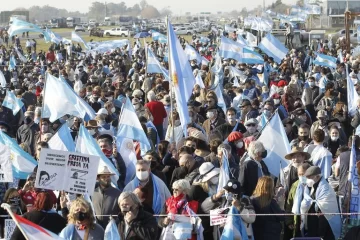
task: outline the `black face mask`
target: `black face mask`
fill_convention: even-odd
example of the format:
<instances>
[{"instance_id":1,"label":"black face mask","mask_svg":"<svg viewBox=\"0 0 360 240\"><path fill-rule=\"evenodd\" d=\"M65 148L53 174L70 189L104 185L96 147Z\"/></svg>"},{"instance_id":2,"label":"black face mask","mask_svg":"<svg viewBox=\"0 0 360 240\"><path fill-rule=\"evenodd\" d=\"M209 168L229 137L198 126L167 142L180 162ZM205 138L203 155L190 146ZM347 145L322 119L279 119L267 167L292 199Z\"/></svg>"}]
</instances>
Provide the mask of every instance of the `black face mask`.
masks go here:
<instances>
[{"instance_id":1,"label":"black face mask","mask_svg":"<svg viewBox=\"0 0 360 240\"><path fill-rule=\"evenodd\" d=\"M308 140L309 136L298 136L298 137L300 141L304 141Z\"/></svg>"},{"instance_id":2,"label":"black face mask","mask_svg":"<svg viewBox=\"0 0 360 240\"><path fill-rule=\"evenodd\" d=\"M75 219L79 221L83 221L88 218L87 214L82 212L79 212L75 213Z\"/></svg>"},{"instance_id":3,"label":"black face mask","mask_svg":"<svg viewBox=\"0 0 360 240\"><path fill-rule=\"evenodd\" d=\"M261 156L262 158L266 158L267 156L267 150L263 151L265 152L262 152Z\"/></svg>"},{"instance_id":4,"label":"black face mask","mask_svg":"<svg viewBox=\"0 0 360 240\"><path fill-rule=\"evenodd\" d=\"M31 117L27 117L24 119L24 123L28 125L29 124L32 122L32 118Z\"/></svg>"}]
</instances>

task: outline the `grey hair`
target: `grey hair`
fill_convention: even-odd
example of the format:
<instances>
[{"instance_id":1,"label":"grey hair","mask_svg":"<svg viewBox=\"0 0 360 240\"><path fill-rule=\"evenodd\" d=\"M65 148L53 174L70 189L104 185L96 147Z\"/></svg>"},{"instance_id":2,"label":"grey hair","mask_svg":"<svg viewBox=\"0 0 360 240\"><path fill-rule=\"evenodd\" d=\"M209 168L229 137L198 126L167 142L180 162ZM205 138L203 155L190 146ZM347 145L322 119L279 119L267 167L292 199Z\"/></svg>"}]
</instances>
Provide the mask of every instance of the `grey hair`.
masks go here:
<instances>
[{"instance_id":1,"label":"grey hair","mask_svg":"<svg viewBox=\"0 0 360 240\"><path fill-rule=\"evenodd\" d=\"M261 153L265 151L265 149L263 145L260 141L254 141L250 143L248 149L248 153L250 157L254 159L255 158L257 157L259 153Z\"/></svg>"},{"instance_id":2,"label":"grey hair","mask_svg":"<svg viewBox=\"0 0 360 240\"><path fill-rule=\"evenodd\" d=\"M118 199L118 204L120 207L120 204L124 199L129 198L133 201L132 202L138 206L141 206L142 205L140 200L136 194L132 192L128 191L126 191L121 193Z\"/></svg>"},{"instance_id":3,"label":"grey hair","mask_svg":"<svg viewBox=\"0 0 360 240\"><path fill-rule=\"evenodd\" d=\"M156 100L156 96L154 92L153 91L149 91L147 95L148 101L155 101Z\"/></svg>"},{"instance_id":4,"label":"grey hair","mask_svg":"<svg viewBox=\"0 0 360 240\"><path fill-rule=\"evenodd\" d=\"M172 185L173 188L179 188L186 193L190 190L191 187L189 181L184 179L182 179L175 181Z\"/></svg>"},{"instance_id":5,"label":"grey hair","mask_svg":"<svg viewBox=\"0 0 360 240\"><path fill-rule=\"evenodd\" d=\"M223 143L219 145L217 149L220 150L221 149L225 149L228 153L231 152L231 146L229 144Z\"/></svg>"},{"instance_id":6,"label":"grey hair","mask_svg":"<svg viewBox=\"0 0 360 240\"><path fill-rule=\"evenodd\" d=\"M145 166L149 168L150 168L150 166L151 162L149 161L144 160L140 160L136 162L136 165Z\"/></svg>"}]
</instances>

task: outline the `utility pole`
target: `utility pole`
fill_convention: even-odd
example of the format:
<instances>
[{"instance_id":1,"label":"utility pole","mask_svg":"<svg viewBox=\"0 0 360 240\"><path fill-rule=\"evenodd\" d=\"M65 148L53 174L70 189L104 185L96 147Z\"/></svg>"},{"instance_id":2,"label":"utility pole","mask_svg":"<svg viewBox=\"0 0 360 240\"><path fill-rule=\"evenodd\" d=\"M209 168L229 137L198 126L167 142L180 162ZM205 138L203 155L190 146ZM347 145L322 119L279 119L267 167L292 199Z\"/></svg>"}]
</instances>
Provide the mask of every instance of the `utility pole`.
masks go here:
<instances>
[{"instance_id":1,"label":"utility pole","mask_svg":"<svg viewBox=\"0 0 360 240\"><path fill-rule=\"evenodd\" d=\"M265 0L263 0L263 11L265 11Z\"/></svg>"},{"instance_id":2,"label":"utility pole","mask_svg":"<svg viewBox=\"0 0 360 240\"><path fill-rule=\"evenodd\" d=\"M105 17L107 17L107 2L105 0Z\"/></svg>"}]
</instances>

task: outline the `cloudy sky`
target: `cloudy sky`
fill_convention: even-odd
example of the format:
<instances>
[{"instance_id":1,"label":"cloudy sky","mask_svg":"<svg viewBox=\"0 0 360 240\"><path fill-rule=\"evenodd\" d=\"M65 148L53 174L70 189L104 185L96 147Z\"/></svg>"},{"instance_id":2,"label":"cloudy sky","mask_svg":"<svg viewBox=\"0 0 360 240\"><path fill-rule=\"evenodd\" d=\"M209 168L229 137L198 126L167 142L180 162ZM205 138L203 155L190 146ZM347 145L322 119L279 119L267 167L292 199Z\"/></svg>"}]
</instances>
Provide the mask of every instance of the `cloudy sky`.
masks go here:
<instances>
[{"instance_id":1,"label":"cloudy sky","mask_svg":"<svg viewBox=\"0 0 360 240\"><path fill-rule=\"evenodd\" d=\"M251 9L261 4L262 5L263 0L251 0L253 1L245 0L241 1L229 0L183 0L180 1L176 0L146 0L149 4L153 5L159 9L169 6L173 13L178 14L189 12L195 13L203 11L207 12L230 11L235 9L240 10L244 7ZM18 7L29 7L34 5L38 5L40 6L48 4L55 7L59 8L63 8L74 11L86 12L91 4L92 0L76 0L78 1L71 0L51 1L51 5L49 1L41 0L34 0L28 1L23 0L19 1L7 1L6 6L2 5L0 8L0 11L8 10L12 10ZM132 0L108 0L108 2L114 2L116 3L124 1L127 5L127 6L131 6L135 4L140 2L140 0L136 1ZM276 0L265 0L265 4L268 5ZM295 3L297 0L283 0L287 3L291 2Z\"/></svg>"}]
</instances>

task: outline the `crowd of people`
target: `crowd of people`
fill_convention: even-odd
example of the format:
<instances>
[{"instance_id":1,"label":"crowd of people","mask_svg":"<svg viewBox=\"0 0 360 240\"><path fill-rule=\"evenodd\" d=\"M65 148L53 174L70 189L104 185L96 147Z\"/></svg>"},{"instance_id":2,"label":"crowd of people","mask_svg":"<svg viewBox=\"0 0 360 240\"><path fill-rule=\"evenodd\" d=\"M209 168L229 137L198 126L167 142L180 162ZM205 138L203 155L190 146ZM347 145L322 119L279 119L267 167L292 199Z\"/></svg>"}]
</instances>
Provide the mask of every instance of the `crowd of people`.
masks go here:
<instances>
[{"instance_id":1,"label":"crowd of people","mask_svg":"<svg viewBox=\"0 0 360 240\"><path fill-rule=\"evenodd\" d=\"M221 81L222 96L217 95L213 90L215 75L212 71L220 34L211 32L208 36L210 42L201 42L199 35L188 41L180 37L180 44L188 43L210 62L189 61L195 76L200 75L205 87L196 84L187 103L190 122L186 127L187 136L185 138L171 85L162 74L149 74L146 70L146 51L137 42L131 57L127 47L113 49L103 54L78 54L65 44L52 44L47 52L39 51L25 38L15 37L13 42L2 46L0 50L0 67L5 77L8 91L12 91L25 105L14 117L11 109L0 106L0 130L16 140L22 149L39 161L42 149L49 148L48 142L62 125L67 124L75 141L82 123L94 138L102 151L120 173L117 185L111 184L112 172L106 167L98 170L96 187L90 202L81 195L34 188L34 184L37 168L26 180L16 179L11 183L0 183L0 200L9 204L14 212L66 239L104 239L104 230L111 219L115 219L121 239L184 239L175 234L177 228L182 228L191 232L185 239L196 239L200 234L205 240L221 239L226 221L215 225L209 215L216 210L226 215L230 207L236 208L240 221L246 230L241 239L282 239L287 240L297 237L318 237L326 240L339 239L343 227L340 212L349 212L349 204L339 205L339 198L350 199L348 176L352 142L355 143L356 159L360 161L360 138L354 134L360 124L360 100L355 115L348 113L347 80L355 86L356 91L360 92L359 56L353 56L338 44L319 43L319 52L337 57L342 52L335 69L312 64L317 53L309 48L291 49L280 65L265 54L263 64L246 64L230 59L221 59L223 74ZM43 100L42 93L48 73L56 77L60 76L96 111L96 118L88 121L67 114L53 122L46 118L41 118ZM128 175L123 153L112 143L117 130L122 107L129 97L143 129L151 145L151 150L141 155L140 145L134 141L137 158L134 177ZM269 152L258 139L263 129L276 113L280 116L291 150L287 155L278 157L288 161L289 165L283 167L279 176L272 174L264 160ZM167 44L152 40L148 45L163 66L169 68L166 58ZM191 224L179 224L175 215L190 217L197 214L201 220L203 231ZM225 163L228 167L230 178L223 187L218 187L220 173ZM353 227L343 239L355 239L357 227ZM26 239L16 227L11 239ZM230 67L236 67L245 78L235 77ZM16 67L10 70L8 64L13 55L16 60ZM17 50L29 60L24 64L19 58ZM3 87L0 98L2 103L6 92ZM220 98L224 100L225 108L218 103ZM260 82L266 71L268 78Z\"/></svg>"}]
</instances>

